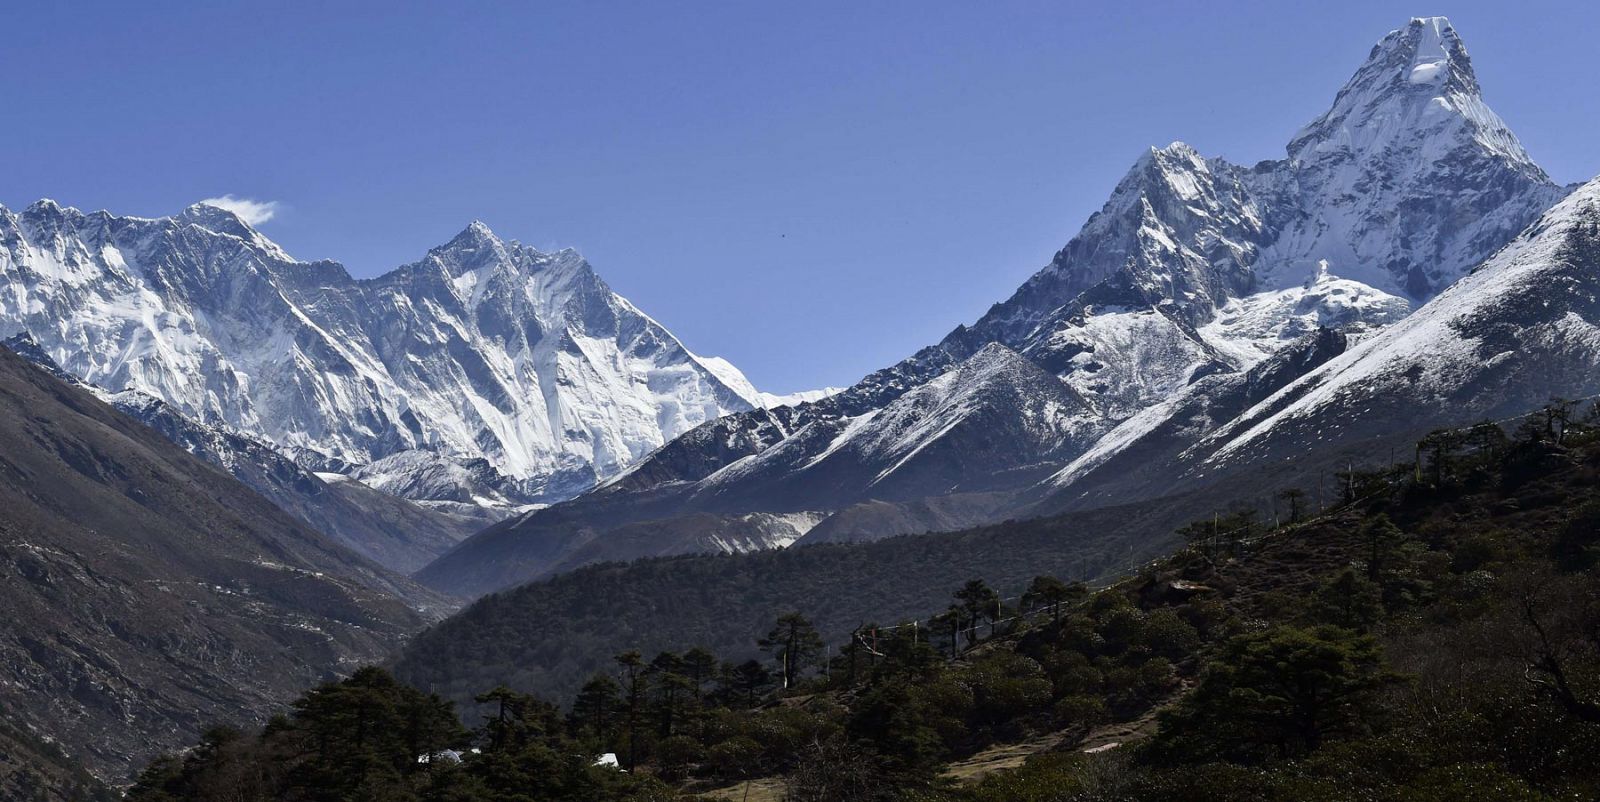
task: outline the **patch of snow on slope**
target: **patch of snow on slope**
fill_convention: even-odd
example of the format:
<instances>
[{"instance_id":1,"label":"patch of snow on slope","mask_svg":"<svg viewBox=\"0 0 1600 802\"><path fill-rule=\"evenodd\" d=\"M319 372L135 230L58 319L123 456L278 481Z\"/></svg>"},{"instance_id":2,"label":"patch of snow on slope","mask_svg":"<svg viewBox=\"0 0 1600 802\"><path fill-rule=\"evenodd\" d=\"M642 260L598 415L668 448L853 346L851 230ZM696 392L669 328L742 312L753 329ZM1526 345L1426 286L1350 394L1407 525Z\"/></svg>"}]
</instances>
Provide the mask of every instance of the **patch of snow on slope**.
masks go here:
<instances>
[{"instance_id":1,"label":"patch of snow on slope","mask_svg":"<svg viewBox=\"0 0 1600 802\"><path fill-rule=\"evenodd\" d=\"M835 387L825 387L821 389L802 391L785 394L759 393L760 405L770 409L806 403L812 403L823 400L844 391L847 388Z\"/></svg>"},{"instance_id":2,"label":"patch of snow on slope","mask_svg":"<svg viewBox=\"0 0 1600 802\"><path fill-rule=\"evenodd\" d=\"M1230 301L1219 309L1211 322L1199 328L1200 335L1208 342L1229 353L1240 366L1251 365L1320 327L1338 329L1357 340L1385 326L1403 319L1411 310L1410 302L1356 281L1340 278L1330 273L1328 263L1323 259L1314 275L1303 284L1282 290L1270 290Z\"/></svg>"}]
</instances>

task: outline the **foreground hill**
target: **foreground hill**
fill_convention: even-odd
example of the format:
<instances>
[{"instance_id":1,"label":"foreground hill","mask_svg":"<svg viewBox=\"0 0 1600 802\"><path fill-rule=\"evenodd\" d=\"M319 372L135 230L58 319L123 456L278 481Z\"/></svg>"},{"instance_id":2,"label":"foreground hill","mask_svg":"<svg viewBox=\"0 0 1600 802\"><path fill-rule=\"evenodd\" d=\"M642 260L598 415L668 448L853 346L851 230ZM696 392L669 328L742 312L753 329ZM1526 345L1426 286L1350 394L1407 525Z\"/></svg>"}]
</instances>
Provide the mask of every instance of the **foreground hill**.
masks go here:
<instances>
[{"instance_id":1,"label":"foreground hill","mask_svg":"<svg viewBox=\"0 0 1600 802\"><path fill-rule=\"evenodd\" d=\"M307 684L384 656L410 633L448 610L445 601L372 564L295 520L227 474L182 450L147 426L0 348L0 609L0 701L10 725L56 744L101 776L115 778L154 752L192 738L204 724L255 719Z\"/></svg>"},{"instance_id":2,"label":"foreground hill","mask_svg":"<svg viewBox=\"0 0 1600 802\"><path fill-rule=\"evenodd\" d=\"M259 736L218 732L192 754L152 764L131 796L138 802L209 799L224 791L242 802L300 797L304 788L331 799L541 800L559 802L776 799L836 802L1150 802L1510 800L1517 802L1594 799L1600 789L1600 641L1600 413L1561 403L1506 431L1488 424L1430 437L1423 462L1354 477L1344 499L1321 515L1301 508L1276 527L1235 513L1183 527L1188 547L1100 591L1037 576L1019 604L1000 599L980 578L965 583L931 626L870 627L828 652L804 618L787 614L768 624L765 662L727 662L683 642L650 658L634 650L592 677L564 710L504 686L486 691L476 729L464 729L447 704L373 669L310 691L287 717ZM628 772L595 763L601 752L614 752ZM757 563L757 555L719 558L726 563ZM694 605L694 589L686 582L677 597Z\"/></svg>"},{"instance_id":3,"label":"foreground hill","mask_svg":"<svg viewBox=\"0 0 1600 802\"><path fill-rule=\"evenodd\" d=\"M499 519L494 510L476 505L442 503L438 509L373 489L342 474L312 472L263 440L221 424L204 424L187 417L165 402L135 389L112 392L88 384L61 368L32 337L22 334L0 341L0 348L8 349L70 384L82 386L127 415L147 425L193 455L224 470L295 518L375 563L396 572L411 573L475 531Z\"/></svg>"}]
</instances>

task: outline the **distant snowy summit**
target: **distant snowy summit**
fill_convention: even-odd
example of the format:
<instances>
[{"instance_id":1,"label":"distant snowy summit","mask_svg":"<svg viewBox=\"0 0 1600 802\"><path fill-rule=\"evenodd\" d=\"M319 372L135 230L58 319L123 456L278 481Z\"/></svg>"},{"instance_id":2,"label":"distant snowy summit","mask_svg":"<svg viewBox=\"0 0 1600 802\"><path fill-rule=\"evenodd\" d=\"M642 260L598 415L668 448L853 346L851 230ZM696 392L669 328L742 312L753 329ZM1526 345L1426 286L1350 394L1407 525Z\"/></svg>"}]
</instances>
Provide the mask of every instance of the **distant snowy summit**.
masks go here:
<instances>
[{"instance_id":1,"label":"distant snowy summit","mask_svg":"<svg viewBox=\"0 0 1600 802\"><path fill-rule=\"evenodd\" d=\"M336 262L298 262L230 211L197 204L172 217L149 219L80 212L45 199L17 213L0 207L0 338L27 333L57 365L86 381L112 390L137 389L198 421L226 425L276 445L312 469L360 474L369 485L419 499L509 505L560 500L615 474L682 432L721 415L790 401L762 394L726 360L700 357L607 285L574 250L546 253L500 238L478 221L419 261L373 279L355 280Z\"/></svg>"}]
</instances>

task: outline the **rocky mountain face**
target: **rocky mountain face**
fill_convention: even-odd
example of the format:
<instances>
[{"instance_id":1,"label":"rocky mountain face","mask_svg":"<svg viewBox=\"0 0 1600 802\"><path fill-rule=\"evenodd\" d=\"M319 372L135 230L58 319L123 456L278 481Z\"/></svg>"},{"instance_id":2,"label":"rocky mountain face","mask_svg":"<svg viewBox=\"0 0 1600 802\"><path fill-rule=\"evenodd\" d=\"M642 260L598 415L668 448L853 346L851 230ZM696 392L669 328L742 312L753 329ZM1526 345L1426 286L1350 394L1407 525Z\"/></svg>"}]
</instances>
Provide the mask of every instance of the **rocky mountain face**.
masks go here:
<instances>
[{"instance_id":1,"label":"rocky mountain face","mask_svg":"<svg viewBox=\"0 0 1600 802\"><path fill-rule=\"evenodd\" d=\"M123 413L142 422L197 457L224 470L302 522L380 566L403 573L415 571L469 535L503 517L490 508L473 505L428 506L373 489L349 477L335 473L315 473L303 467L265 441L221 424L203 424L189 419L164 402L137 390L109 391L89 385L58 366L30 336L15 335L0 344L67 383L82 387Z\"/></svg>"},{"instance_id":2,"label":"rocky mountain face","mask_svg":"<svg viewBox=\"0 0 1600 802\"><path fill-rule=\"evenodd\" d=\"M418 575L436 586L471 595L530 578L565 562L562 540L582 530L583 550L594 554L611 527L657 521L664 532L683 514L825 513L814 539L851 539L975 524L1017 512L1033 475L1113 452L1098 439L1140 424L1171 430L1170 413L1205 417L1182 437L1198 437L1343 349L1396 322L1489 257L1566 193L1535 165L1500 119L1484 104L1466 49L1445 19L1416 19L1381 40L1324 114L1292 138L1285 158L1245 167L1201 155L1182 142L1146 151L1075 238L1010 298L939 342L821 402L729 415L691 430L586 497L516 519L470 539ZM951 404L917 402L920 397L957 395L955 386L999 348L1045 378L1001 408L1022 410L1027 396L1053 399L1044 426L990 426L987 442L963 447L967 452L1016 454L1015 462L957 464L925 482L892 487L876 462L852 460L854 444L893 442L904 432L937 432L952 424ZM607 557L639 556L634 536ZM924 459L921 444L906 451Z\"/></svg>"},{"instance_id":3,"label":"rocky mountain face","mask_svg":"<svg viewBox=\"0 0 1600 802\"><path fill-rule=\"evenodd\" d=\"M1169 463L1157 482L1215 480L1256 466L1282 463L1289 455L1335 448L1357 452L1366 444L1401 436L1417 436L1439 427L1510 418L1536 410L1555 398L1591 399L1600 394L1600 179L1596 178L1561 201L1494 256L1407 319L1350 348L1216 428ZM1063 475L1055 483L1070 487L1077 480Z\"/></svg>"},{"instance_id":4,"label":"rocky mountain face","mask_svg":"<svg viewBox=\"0 0 1600 802\"><path fill-rule=\"evenodd\" d=\"M222 425L258 438L319 472L357 473L366 485L417 499L507 506L564 499L616 473L675 436L720 415L769 403L728 362L697 357L658 324L611 290L575 251L547 253L500 239L478 222L421 260L374 279L356 281L335 262L298 262L228 211L194 206L173 218L145 219L81 212L43 200L18 213L0 209L0 338L26 332L61 368L101 388L138 390L202 425Z\"/></svg>"},{"instance_id":5,"label":"rocky mountain face","mask_svg":"<svg viewBox=\"0 0 1600 802\"><path fill-rule=\"evenodd\" d=\"M1372 469L1413 458L1412 445L1431 430L1492 420L1510 425L1555 399L1586 400L1600 396L1600 178L1570 193L1491 258L1405 319L1347 348L1327 332L1324 344L1284 350L1238 379L1223 379L1220 387L1204 382L1125 421L1051 479L1019 495L1025 514L1047 514L1165 497L1177 489L1210 489L1214 504L1270 496L1275 489L1317 487L1317 477L1352 468Z\"/></svg>"},{"instance_id":6,"label":"rocky mountain face","mask_svg":"<svg viewBox=\"0 0 1600 802\"><path fill-rule=\"evenodd\" d=\"M112 802L122 798L122 794L99 780L64 754L60 748L0 719L0 799L34 802Z\"/></svg>"},{"instance_id":7,"label":"rocky mountain face","mask_svg":"<svg viewBox=\"0 0 1600 802\"><path fill-rule=\"evenodd\" d=\"M381 660L409 634L450 611L450 602L364 560L291 517L223 471L183 451L156 431L13 354L0 348L0 608L0 702L8 725L57 746L107 780L119 778L156 752L190 742L205 725L258 718L306 687L360 663Z\"/></svg>"},{"instance_id":8,"label":"rocky mountain face","mask_svg":"<svg viewBox=\"0 0 1600 802\"><path fill-rule=\"evenodd\" d=\"M222 425L201 425L179 414L169 404L133 389L104 396L114 408L147 425L196 456L223 469L303 523L378 565L402 573L413 572L474 532L499 519L491 509L470 505L437 509L371 488L343 474L310 472L266 443Z\"/></svg>"},{"instance_id":9,"label":"rocky mountain face","mask_svg":"<svg viewBox=\"0 0 1600 802\"><path fill-rule=\"evenodd\" d=\"M1335 329L1321 328L1242 372L1206 376L1168 400L1149 407L1116 427L1047 481L1011 500L1023 510L1037 503L1040 509L1030 511L1086 509L1167 495L1184 485L1172 482L1170 467L1188 458L1189 450L1210 434L1245 415L1272 396L1348 349L1349 336Z\"/></svg>"}]
</instances>

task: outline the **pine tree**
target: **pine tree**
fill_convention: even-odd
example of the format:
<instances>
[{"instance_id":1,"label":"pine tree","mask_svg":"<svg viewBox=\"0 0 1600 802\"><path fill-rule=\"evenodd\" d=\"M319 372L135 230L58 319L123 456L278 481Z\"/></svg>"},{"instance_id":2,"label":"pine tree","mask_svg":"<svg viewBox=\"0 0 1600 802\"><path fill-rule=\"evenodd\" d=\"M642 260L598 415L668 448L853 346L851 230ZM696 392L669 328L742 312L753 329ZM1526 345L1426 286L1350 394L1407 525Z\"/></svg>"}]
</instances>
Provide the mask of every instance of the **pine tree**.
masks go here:
<instances>
[{"instance_id":1,"label":"pine tree","mask_svg":"<svg viewBox=\"0 0 1600 802\"><path fill-rule=\"evenodd\" d=\"M672 735L683 701L690 693L690 682L683 674L684 660L677 655L669 652L662 652L653 659L646 670L651 679L651 686L653 690L659 737L666 738Z\"/></svg>"},{"instance_id":2,"label":"pine tree","mask_svg":"<svg viewBox=\"0 0 1600 802\"><path fill-rule=\"evenodd\" d=\"M1361 538L1367 543L1368 559L1367 574L1369 581L1378 582L1383 572L1387 567L1394 550L1405 540L1405 535L1389 518L1386 514L1379 513L1364 524L1361 530Z\"/></svg>"},{"instance_id":3,"label":"pine tree","mask_svg":"<svg viewBox=\"0 0 1600 802\"><path fill-rule=\"evenodd\" d=\"M604 674L598 674L584 684L574 699L571 717L574 732L579 735L591 737L603 743L610 737L615 720L615 715L621 705L620 688L616 682Z\"/></svg>"},{"instance_id":4,"label":"pine tree","mask_svg":"<svg viewBox=\"0 0 1600 802\"><path fill-rule=\"evenodd\" d=\"M780 616L772 630L757 642L759 646L770 653L779 664L784 688L792 687L804 668L813 662L823 649L824 643L811 622L798 612L792 612Z\"/></svg>"},{"instance_id":5,"label":"pine tree","mask_svg":"<svg viewBox=\"0 0 1600 802\"><path fill-rule=\"evenodd\" d=\"M1061 605L1087 596L1087 589L1080 583L1068 584L1055 577L1042 575L1034 578L1022 597L1023 606L1028 609L1042 609L1048 607L1051 611L1053 620L1059 620Z\"/></svg>"},{"instance_id":6,"label":"pine tree","mask_svg":"<svg viewBox=\"0 0 1600 802\"><path fill-rule=\"evenodd\" d=\"M628 744L627 759L630 770L636 766L639 716L646 683L646 678L643 672L643 661L639 652L631 650L617 655L613 660L622 668L623 686L626 702L626 725L625 732Z\"/></svg>"},{"instance_id":7,"label":"pine tree","mask_svg":"<svg viewBox=\"0 0 1600 802\"><path fill-rule=\"evenodd\" d=\"M1291 487L1278 492L1277 498L1285 502L1289 509L1288 524L1295 524L1302 521L1304 514L1306 493L1303 489Z\"/></svg>"},{"instance_id":8,"label":"pine tree","mask_svg":"<svg viewBox=\"0 0 1600 802\"><path fill-rule=\"evenodd\" d=\"M683 654L683 668L684 674L689 680L693 690L694 699L698 703L703 701L704 685L713 679L718 665L716 657L706 649L696 646Z\"/></svg>"},{"instance_id":9,"label":"pine tree","mask_svg":"<svg viewBox=\"0 0 1600 802\"><path fill-rule=\"evenodd\" d=\"M772 681L772 674L761 662L754 660L748 660L741 664L726 666L724 680L734 698L742 699L746 707L754 707L759 696L763 694Z\"/></svg>"},{"instance_id":10,"label":"pine tree","mask_svg":"<svg viewBox=\"0 0 1600 802\"><path fill-rule=\"evenodd\" d=\"M978 639L977 628L980 618L987 616L993 621L999 619L996 610L1000 600L998 594L981 579L974 579L969 581L955 594L955 598L964 613L968 628L968 645L975 645Z\"/></svg>"}]
</instances>

